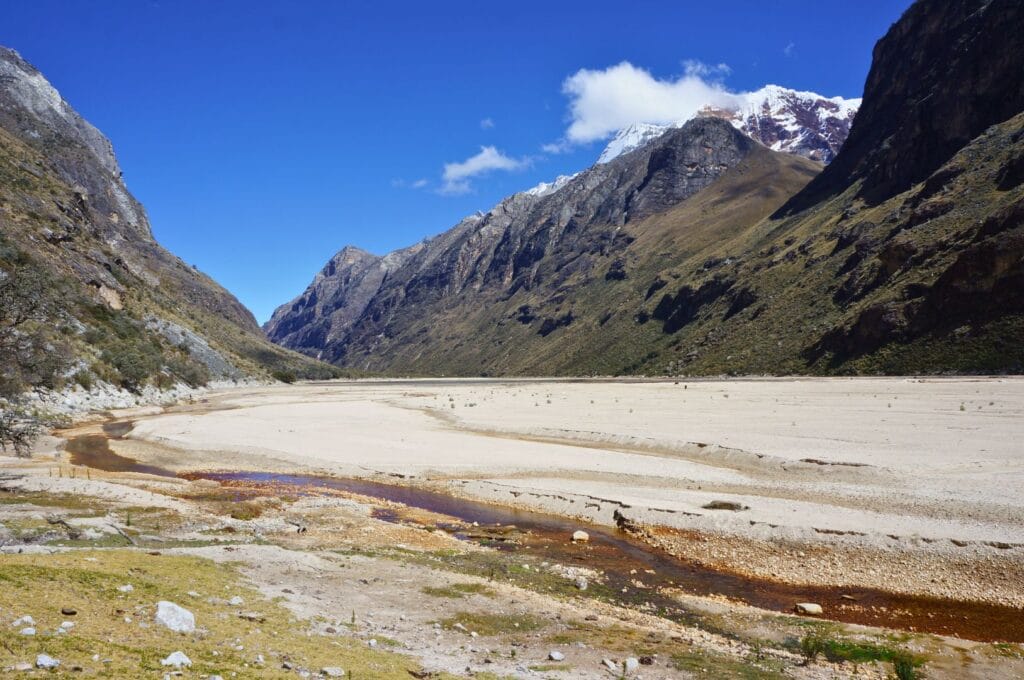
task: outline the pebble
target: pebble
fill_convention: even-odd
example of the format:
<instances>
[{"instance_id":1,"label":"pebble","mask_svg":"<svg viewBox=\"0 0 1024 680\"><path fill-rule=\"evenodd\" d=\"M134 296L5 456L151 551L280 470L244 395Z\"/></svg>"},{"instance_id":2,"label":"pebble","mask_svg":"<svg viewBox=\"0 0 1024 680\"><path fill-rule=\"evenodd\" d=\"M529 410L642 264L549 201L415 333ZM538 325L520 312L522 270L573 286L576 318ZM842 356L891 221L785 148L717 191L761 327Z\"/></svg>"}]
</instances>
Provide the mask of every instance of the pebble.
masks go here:
<instances>
[{"instance_id":1,"label":"pebble","mask_svg":"<svg viewBox=\"0 0 1024 680\"><path fill-rule=\"evenodd\" d=\"M191 660L182 651L175 651L160 662L164 666L172 666L178 668L191 666L192 664Z\"/></svg>"},{"instance_id":2,"label":"pebble","mask_svg":"<svg viewBox=\"0 0 1024 680\"><path fill-rule=\"evenodd\" d=\"M22 672L31 671L33 668L32 664L25 662L20 662L13 665L13 670L17 672Z\"/></svg>"},{"instance_id":3,"label":"pebble","mask_svg":"<svg viewBox=\"0 0 1024 680\"><path fill-rule=\"evenodd\" d=\"M129 593L133 592L134 588L131 584L126 584L118 587L118 591L124 593Z\"/></svg>"},{"instance_id":4,"label":"pebble","mask_svg":"<svg viewBox=\"0 0 1024 680\"><path fill-rule=\"evenodd\" d=\"M628 673L633 673L639 669L640 663L638 659L633 657L630 657L625 660L625 671Z\"/></svg>"},{"instance_id":5,"label":"pebble","mask_svg":"<svg viewBox=\"0 0 1024 680\"><path fill-rule=\"evenodd\" d=\"M602 660L602 664L608 669L613 672L617 672L619 669L617 664L611 659L606 658Z\"/></svg>"},{"instance_id":6,"label":"pebble","mask_svg":"<svg viewBox=\"0 0 1024 680\"><path fill-rule=\"evenodd\" d=\"M549 660L559 662L565 660L565 655L558 651L550 651L548 656Z\"/></svg>"},{"instance_id":7,"label":"pebble","mask_svg":"<svg viewBox=\"0 0 1024 680\"><path fill-rule=\"evenodd\" d=\"M46 654L39 654L36 659L36 667L43 669L54 669L60 666L60 661Z\"/></svg>"},{"instance_id":8,"label":"pebble","mask_svg":"<svg viewBox=\"0 0 1024 680\"><path fill-rule=\"evenodd\" d=\"M578 577L575 581L575 587L580 590L583 591L587 590L589 584L588 583L587 579L582 577Z\"/></svg>"},{"instance_id":9,"label":"pebble","mask_svg":"<svg viewBox=\"0 0 1024 680\"><path fill-rule=\"evenodd\" d=\"M233 596L228 602L229 605L234 606L240 606L244 604L244 599L239 596Z\"/></svg>"},{"instance_id":10,"label":"pebble","mask_svg":"<svg viewBox=\"0 0 1024 680\"><path fill-rule=\"evenodd\" d=\"M369 647L373 648L377 647L378 643L376 639L370 639L367 643Z\"/></svg>"},{"instance_id":11,"label":"pebble","mask_svg":"<svg viewBox=\"0 0 1024 680\"><path fill-rule=\"evenodd\" d=\"M321 669L321 674L330 677L343 677L345 673L344 670L339 667L325 667Z\"/></svg>"},{"instance_id":12,"label":"pebble","mask_svg":"<svg viewBox=\"0 0 1024 680\"><path fill-rule=\"evenodd\" d=\"M589 535L586 531L578 530L572 534L572 542L585 542L589 541Z\"/></svg>"},{"instance_id":13,"label":"pebble","mask_svg":"<svg viewBox=\"0 0 1024 680\"><path fill-rule=\"evenodd\" d=\"M32 616L28 615L25 615L13 621L11 625L15 627L20 626L34 626L35 622Z\"/></svg>"},{"instance_id":14,"label":"pebble","mask_svg":"<svg viewBox=\"0 0 1024 680\"><path fill-rule=\"evenodd\" d=\"M61 608L61 614L65 616L73 616L77 615L77 610L73 608L67 607Z\"/></svg>"},{"instance_id":15,"label":"pebble","mask_svg":"<svg viewBox=\"0 0 1024 680\"><path fill-rule=\"evenodd\" d=\"M24 636L32 636L36 635L36 629L33 627L25 627L18 632Z\"/></svg>"},{"instance_id":16,"label":"pebble","mask_svg":"<svg viewBox=\"0 0 1024 680\"><path fill-rule=\"evenodd\" d=\"M814 603L797 603L795 606L795 610L799 613L809 615L819 615L823 613L821 605Z\"/></svg>"}]
</instances>

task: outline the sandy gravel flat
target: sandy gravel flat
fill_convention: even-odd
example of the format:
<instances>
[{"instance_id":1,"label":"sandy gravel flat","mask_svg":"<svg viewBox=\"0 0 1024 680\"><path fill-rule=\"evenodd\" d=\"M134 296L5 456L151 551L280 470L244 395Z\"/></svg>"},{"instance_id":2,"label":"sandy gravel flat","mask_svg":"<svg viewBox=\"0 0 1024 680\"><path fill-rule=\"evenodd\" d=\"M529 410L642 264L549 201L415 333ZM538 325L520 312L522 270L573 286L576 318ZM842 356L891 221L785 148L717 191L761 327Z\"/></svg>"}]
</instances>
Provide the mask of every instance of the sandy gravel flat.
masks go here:
<instances>
[{"instance_id":1,"label":"sandy gravel flat","mask_svg":"<svg viewBox=\"0 0 1024 680\"><path fill-rule=\"evenodd\" d=\"M994 552L1024 562L1024 379L875 379L870 378L672 382L601 382L450 380L341 382L238 390L214 394L203 408L139 419L131 440L200 453L181 465L214 468L294 465L345 474L400 474L444 484L459 493L612 523L616 511L640 522L764 539L868 542L876 547L902 543L906 549L938 550ZM717 499L740 504L740 511L709 510L703 506Z\"/></svg>"}]
</instances>

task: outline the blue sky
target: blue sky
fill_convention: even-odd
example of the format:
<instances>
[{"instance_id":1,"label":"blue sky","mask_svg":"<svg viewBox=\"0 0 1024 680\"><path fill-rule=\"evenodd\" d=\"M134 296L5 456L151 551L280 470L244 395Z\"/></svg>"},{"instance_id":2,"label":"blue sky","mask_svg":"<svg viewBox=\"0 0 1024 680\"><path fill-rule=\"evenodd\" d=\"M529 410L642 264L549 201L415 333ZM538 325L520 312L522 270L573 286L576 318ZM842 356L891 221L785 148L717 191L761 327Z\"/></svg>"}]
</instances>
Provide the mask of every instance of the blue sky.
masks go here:
<instances>
[{"instance_id":1,"label":"blue sky","mask_svg":"<svg viewBox=\"0 0 1024 680\"><path fill-rule=\"evenodd\" d=\"M264 322L275 306L296 296L331 255L348 243L380 254L443 231L468 214L491 206L506 195L592 164L603 146L599 138L617 118L607 116L602 97L627 101L650 88L705 86L744 92L772 83L833 96L860 97L873 45L909 4L909 0L872 0L852 8L848 0L693 2L341 2L113 0L22 0L5 4L0 40L37 65L73 106L112 139L130 189L145 205L159 241L227 286Z\"/></svg>"}]
</instances>

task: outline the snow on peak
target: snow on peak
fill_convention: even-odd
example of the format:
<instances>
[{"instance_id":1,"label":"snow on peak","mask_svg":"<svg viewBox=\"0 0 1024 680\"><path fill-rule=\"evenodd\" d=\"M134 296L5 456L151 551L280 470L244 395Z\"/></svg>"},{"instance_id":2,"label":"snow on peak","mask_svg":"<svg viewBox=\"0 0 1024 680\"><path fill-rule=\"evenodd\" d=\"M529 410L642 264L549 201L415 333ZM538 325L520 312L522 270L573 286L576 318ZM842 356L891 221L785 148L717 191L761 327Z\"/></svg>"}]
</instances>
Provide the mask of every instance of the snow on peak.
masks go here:
<instances>
[{"instance_id":1,"label":"snow on peak","mask_svg":"<svg viewBox=\"0 0 1024 680\"><path fill-rule=\"evenodd\" d=\"M691 118L702 115L712 115L726 119L738 129L775 150L795 153L826 161L832 158L848 132L850 124L862 100L838 97L825 97L814 92L794 90L771 84L758 90L732 95L727 105L705 105L693 116L671 123L662 125L637 122L620 130L605 147L597 162L603 164L643 146L669 130L681 126Z\"/></svg>"},{"instance_id":2,"label":"snow on peak","mask_svg":"<svg viewBox=\"0 0 1024 680\"><path fill-rule=\"evenodd\" d=\"M619 156L645 145L652 140L668 131L674 125L660 125L645 123L634 123L618 132L605 148L597 162L599 164L607 163Z\"/></svg>"},{"instance_id":3,"label":"snow on peak","mask_svg":"<svg viewBox=\"0 0 1024 680\"><path fill-rule=\"evenodd\" d=\"M579 172L571 175L561 175L551 182L541 182L535 186L523 192L524 194L536 197L543 197L557 192L573 179L578 176Z\"/></svg>"}]
</instances>

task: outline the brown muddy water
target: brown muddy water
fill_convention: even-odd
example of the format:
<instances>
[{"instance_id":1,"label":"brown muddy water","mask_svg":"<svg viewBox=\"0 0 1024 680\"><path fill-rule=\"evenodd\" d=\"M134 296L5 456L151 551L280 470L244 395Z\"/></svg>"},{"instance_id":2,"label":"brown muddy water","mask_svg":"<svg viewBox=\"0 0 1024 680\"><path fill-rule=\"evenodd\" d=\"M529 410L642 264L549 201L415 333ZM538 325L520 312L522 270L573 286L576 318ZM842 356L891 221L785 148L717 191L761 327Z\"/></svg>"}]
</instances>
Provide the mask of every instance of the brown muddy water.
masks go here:
<instances>
[{"instance_id":1,"label":"brown muddy water","mask_svg":"<svg viewBox=\"0 0 1024 680\"><path fill-rule=\"evenodd\" d=\"M695 621L694 616L670 593L675 590L698 596L722 596L767 610L790 613L797 602L819 602L829 620L952 636L984 642L1024 642L1024 612L1014 608L990 604L895 594L873 589L801 586L756 579L710 568L672 556L619 529L589 524L558 516L468 500L420 488L360 479L245 471L210 471L181 474L183 478L213 480L242 493L264 489L273 494L312 495L339 491L379 499L455 518L462 524L438 525L460 538L549 561L593 569L602 573L601 594L616 603L639 607L674 620ZM110 449L108 440L123 437L131 430L131 422L105 424L104 434L78 436L67 441L72 463L115 472L135 472L174 477L174 472L118 455ZM403 513L388 509L374 514L385 521L408 522ZM568 539L580 528L591 536L586 544L574 544ZM501 537L512 526L517 530L510 541Z\"/></svg>"}]
</instances>

